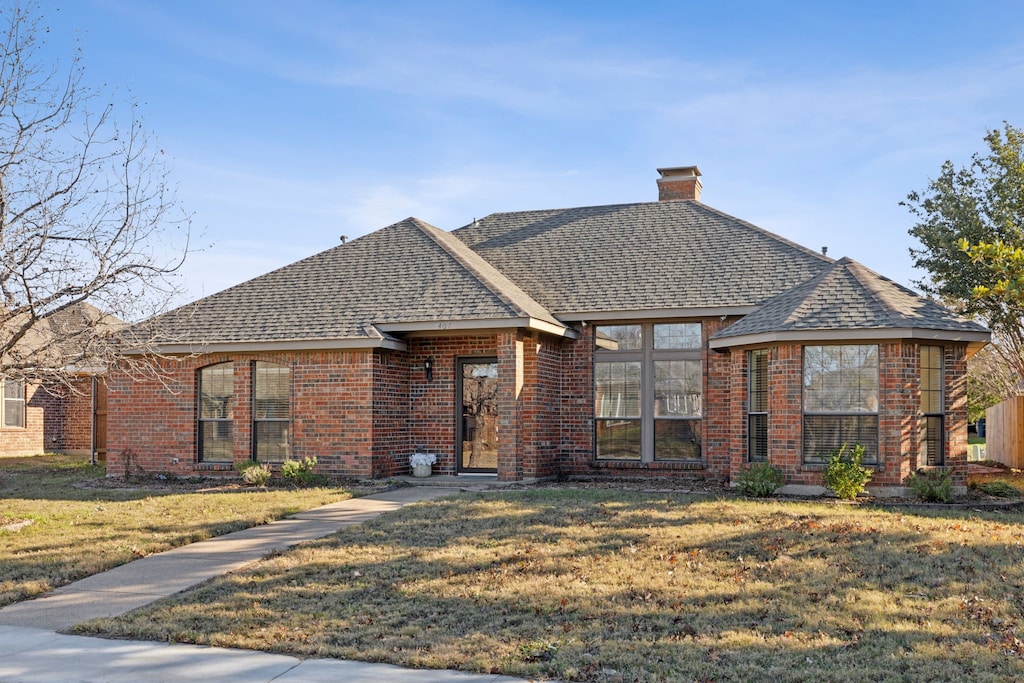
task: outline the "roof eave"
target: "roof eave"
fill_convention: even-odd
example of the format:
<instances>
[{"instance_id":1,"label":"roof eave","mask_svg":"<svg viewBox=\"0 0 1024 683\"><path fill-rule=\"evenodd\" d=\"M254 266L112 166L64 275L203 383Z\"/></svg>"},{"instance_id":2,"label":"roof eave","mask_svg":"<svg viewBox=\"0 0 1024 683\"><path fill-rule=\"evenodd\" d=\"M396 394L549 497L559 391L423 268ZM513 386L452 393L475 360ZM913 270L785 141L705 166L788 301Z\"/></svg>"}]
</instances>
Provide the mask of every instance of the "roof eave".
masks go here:
<instances>
[{"instance_id":1,"label":"roof eave","mask_svg":"<svg viewBox=\"0 0 1024 683\"><path fill-rule=\"evenodd\" d=\"M719 350L779 343L800 342L850 342L871 341L876 342L892 340L912 339L927 341L966 342L968 346L968 354L972 355L990 342L990 335L989 331L944 330L921 328L878 328L874 329L819 329L778 331L712 338L709 342L709 348Z\"/></svg>"},{"instance_id":2,"label":"roof eave","mask_svg":"<svg viewBox=\"0 0 1024 683\"><path fill-rule=\"evenodd\" d=\"M579 338L579 333L570 327L531 317L517 317L515 318L494 318L437 320L379 323L374 325L379 331L391 334L402 333L421 333L450 334L461 331L478 332L484 330L518 328L532 329L552 335L574 339Z\"/></svg>"},{"instance_id":3,"label":"roof eave","mask_svg":"<svg viewBox=\"0 0 1024 683\"><path fill-rule=\"evenodd\" d=\"M560 312L556 314L559 319L568 322L590 322L687 318L706 318L727 316L745 316L757 310L758 306L730 306L679 308L667 308L604 310Z\"/></svg>"},{"instance_id":4,"label":"roof eave","mask_svg":"<svg viewBox=\"0 0 1024 683\"><path fill-rule=\"evenodd\" d=\"M342 339L325 339L256 341L207 342L160 344L144 348L138 348L127 351L125 355L142 355L149 354L168 355L222 353L327 350L385 349L406 351L407 345L404 341L388 338L344 338Z\"/></svg>"}]
</instances>

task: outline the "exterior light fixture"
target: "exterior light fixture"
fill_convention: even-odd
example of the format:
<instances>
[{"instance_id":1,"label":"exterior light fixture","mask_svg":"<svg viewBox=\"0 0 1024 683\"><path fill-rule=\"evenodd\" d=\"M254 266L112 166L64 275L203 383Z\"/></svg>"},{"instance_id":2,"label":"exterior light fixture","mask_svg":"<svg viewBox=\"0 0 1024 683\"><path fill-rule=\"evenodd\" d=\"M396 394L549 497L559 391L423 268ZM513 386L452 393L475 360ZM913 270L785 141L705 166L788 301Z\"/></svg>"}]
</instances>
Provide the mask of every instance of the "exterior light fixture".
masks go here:
<instances>
[{"instance_id":1,"label":"exterior light fixture","mask_svg":"<svg viewBox=\"0 0 1024 683\"><path fill-rule=\"evenodd\" d=\"M424 359L423 368L425 372L427 381L432 381L433 377L433 359L431 358Z\"/></svg>"}]
</instances>

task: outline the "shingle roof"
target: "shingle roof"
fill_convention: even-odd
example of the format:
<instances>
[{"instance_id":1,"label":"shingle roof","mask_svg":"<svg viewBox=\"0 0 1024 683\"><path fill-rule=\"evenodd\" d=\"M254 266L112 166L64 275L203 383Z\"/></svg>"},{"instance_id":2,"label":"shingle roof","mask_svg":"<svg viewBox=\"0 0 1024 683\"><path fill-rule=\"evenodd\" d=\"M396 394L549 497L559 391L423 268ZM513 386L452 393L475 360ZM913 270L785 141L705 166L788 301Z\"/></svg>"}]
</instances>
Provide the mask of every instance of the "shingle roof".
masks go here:
<instances>
[{"instance_id":1,"label":"shingle roof","mask_svg":"<svg viewBox=\"0 0 1024 683\"><path fill-rule=\"evenodd\" d=\"M170 312L145 323L146 329L155 329L162 344L208 344L379 339L385 337L374 325L442 321L535 319L564 328L551 314L502 274L451 235L412 217L360 238L335 247Z\"/></svg>"},{"instance_id":2,"label":"shingle roof","mask_svg":"<svg viewBox=\"0 0 1024 683\"><path fill-rule=\"evenodd\" d=\"M9 353L12 361L30 367L67 370L102 369L111 350L110 337L127 327L126 323L87 302L79 302L37 319ZM18 328L31 320L26 314L19 314L6 321L4 333L8 340Z\"/></svg>"},{"instance_id":3,"label":"shingle roof","mask_svg":"<svg viewBox=\"0 0 1024 683\"><path fill-rule=\"evenodd\" d=\"M712 346L729 346L756 335L829 330L929 329L987 339L987 330L845 258L839 262L695 201L659 202L494 214L449 234L413 217L238 285L136 326L133 331L141 336L154 327L164 350L185 346L318 344L385 345L397 341L389 335L418 330L528 325L572 336L563 321L651 315L687 315L686 311L733 309L748 316L715 336Z\"/></svg>"},{"instance_id":4,"label":"shingle roof","mask_svg":"<svg viewBox=\"0 0 1024 683\"><path fill-rule=\"evenodd\" d=\"M765 334L836 331L926 330L972 336L989 334L982 325L959 316L934 301L927 299L848 258L843 258L836 262L826 271L804 283L767 301L756 311L714 335L713 347Z\"/></svg>"},{"instance_id":5,"label":"shingle roof","mask_svg":"<svg viewBox=\"0 0 1024 683\"><path fill-rule=\"evenodd\" d=\"M452 233L500 270L510 275L530 295L558 316L576 312L591 312L752 306L808 280L828 267L832 259L693 200L657 202L493 214Z\"/></svg>"}]
</instances>

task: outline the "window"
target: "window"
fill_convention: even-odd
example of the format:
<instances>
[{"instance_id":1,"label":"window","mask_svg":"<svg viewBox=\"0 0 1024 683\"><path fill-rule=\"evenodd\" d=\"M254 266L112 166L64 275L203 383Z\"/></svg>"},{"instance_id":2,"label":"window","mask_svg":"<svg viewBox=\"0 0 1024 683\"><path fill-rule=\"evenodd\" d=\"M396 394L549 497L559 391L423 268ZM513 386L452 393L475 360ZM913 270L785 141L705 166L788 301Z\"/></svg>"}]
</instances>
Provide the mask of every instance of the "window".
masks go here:
<instances>
[{"instance_id":1,"label":"window","mask_svg":"<svg viewBox=\"0 0 1024 683\"><path fill-rule=\"evenodd\" d=\"M803 458L805 463L826 463L831 452L846 444L849 448L860 443L865 449L864 464L877 464L878 453L878 346L872 345L804 346L803 361Z\"/></svg>"},{"instance_id":2,"label":"window","mask_svg":"<svg viewBox=\"0 0 1024 683\"><path fill-rule=\"evenodd\" d=\"M623 362L600 362L596 364L595 373L597 418L596 423L599 458L620 459L641 459L640 426L640 385L641 363L637 361Z\"/></svg>"},{"instance_id":3,"label":"window","mask_svg":"<svg viewBox=\"0 0 1024 683\"><path fill-rule=\"evenodd\" d=\"M597 458L628 460L700 460L703 373L701 323L674 323L670 324L637 324L598 326L595 330L595 394Z\"/></svg>"},{"instance_id":4,"label":"window","mask_svg":"<svg viewBox=\"0 0 1024 683\"><path fill-rule=\"evenodd\" d=\"M234 393L234 370L233 363L228 362L202 368L199 372L199 382L198 457L199 461L222 461L231 462L233 458L233 415Z\"/></svg>"},{"instance_id":5,"label":"window","mask_svg":"<svg viewBox=\"0 0 1024 683\"><path fill-rule=\"evenodd\" d=\"M753 462L766 462L768 458L767 428L768 421L768 350L750 350L747 355L748 365L748 461Z\"/></svg>"},{"instance_id":6,"label":"window","mask_svg":"<svg viewBox=\"0 0 1024 683\"><path fill-rule=\"evenodd\" d=\"M3 403L2 407L4 427L25 428L25 385L22 380L3 380Z\"/></svg>"},{"instance_id":7,"label":"window","mask_svg":"<svg viewBox=\"0 0 1024 683\"><path fill-rule=\"evenodd\" d=\"M290 381L290 370L287 366L258 361L254 363L253 380L254 384L253 391L253 459L262 462L270 461L280 462L288 459L290 454L289 443L291 390Z\"/></svg>"},{"instance_id":8,"label":"window","mask_svg":"<svg viewBox=\"0 0 1024 683\"><path fill-rule=\"evenodd\" d=\"M919 446L918 466L944 466L944 410L943 389L944 381L943 348L938 346L921 346L920 375L919 383L920 389Z\"/></svg>"}]
</instances>

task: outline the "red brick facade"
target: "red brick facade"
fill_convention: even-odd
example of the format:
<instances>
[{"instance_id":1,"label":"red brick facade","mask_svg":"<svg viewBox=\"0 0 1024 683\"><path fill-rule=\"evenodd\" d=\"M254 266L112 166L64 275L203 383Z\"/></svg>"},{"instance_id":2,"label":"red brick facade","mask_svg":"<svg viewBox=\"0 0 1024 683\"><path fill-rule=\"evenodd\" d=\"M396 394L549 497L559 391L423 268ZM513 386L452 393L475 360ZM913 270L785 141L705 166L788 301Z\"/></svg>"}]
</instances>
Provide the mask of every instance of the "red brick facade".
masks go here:
<instances>
[{"instance_id":1,"label":"red brick facade","mask_svg":"<svg viewBox=\"0 0 1024 683\"><path fill-rule=\"evenodd\" d=\"M49 452L89 453L92 445L92 379L87 376L75 381L72 389L61 386L50 389L36 385L27 385L25 392L25 427L5 427L0 421L0 457L9 456L34 455Z\"/></svg>"},{"instance_id":2,"label":"red brick facade","mask_svg":"<svg viewBox=\"0 0 1024 683\"><path fill-rule=\"evenodd\" d=\"M879 343L879 456L870 485L876 487L896 487L905 485L910 474L918 469L918 417L920 401L920 343L908 342ZM821 485L823 465L803 463L802 354L803 346L799 344L779 344L769 348L769 392L768 461L782 470L788 484ZM944 345L945 461L955 485L965 485L967 471L966 344ZM732 430L730 468L733 473L740 471L748 462L746 443L746 412L747 354L741 350L731 352L733 403L743 409L729 411L728 428Z\"/></svg>"},{"instance_id":3,"label":"red brick facade","mask_svg":"<svg viewBox=\"0 0 1024 683\"><path fill-rule=\"evenodd\" d=\"M571 475L702 476L728 481L747 465L747 354L745 350L709 351L707 340L735 319L704 319L702 461L595 461L593 324L580 326L578 339L561 338L534 331L510 330L453 336L410 337L405 350L369 350L215 354L160 361L166 374L163 382L139 382L116 372L110 377L108 474L119 475L130 469L186 475L232 469L232 462L197 462L197 375L204 366L230 361L234 370L233 461L249 460L252 454L252 363L261 360L287 366L291 372L291 458L316 457L323 473L365 477L388 477L409 473L408 456L418 450L436 453L435 474L457 473L457 376L460 359L496 358L498 362L498 478L516 480ZM879 459L872 485L900 486L917 466L920 347L916 341L879 343ZM778 343L767 347L769 380L768 458L792 484L821 485L822 466L802 463L802 345L795 343ZM966 347L962 344L945 345L946 461L959 485L966 477ZM430 379L423 364L432 362Z\"/></svg>"}]
</instances>

